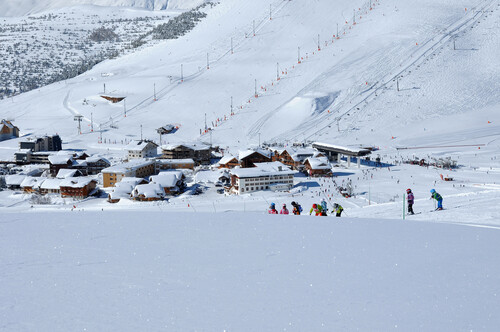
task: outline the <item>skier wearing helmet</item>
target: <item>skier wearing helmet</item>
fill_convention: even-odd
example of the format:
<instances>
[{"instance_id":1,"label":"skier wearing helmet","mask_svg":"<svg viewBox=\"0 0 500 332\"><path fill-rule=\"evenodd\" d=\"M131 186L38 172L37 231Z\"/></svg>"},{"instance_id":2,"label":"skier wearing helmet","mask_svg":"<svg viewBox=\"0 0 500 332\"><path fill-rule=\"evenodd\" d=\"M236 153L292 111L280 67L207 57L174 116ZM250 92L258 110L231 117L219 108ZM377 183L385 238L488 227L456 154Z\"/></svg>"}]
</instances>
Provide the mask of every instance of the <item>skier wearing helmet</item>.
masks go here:
<instances>
[{"instance_id":1,"label":"skier wearing helmet","mask_svg":"<svg viewBox=\"0 0 500 332\"><path fill-rule=\"evenodd\" d=\"M431 193L431 197L430 199L434 198L435 200L436 198L437 204L438 205L436 209L437 210L443 210L442 203L443 199L441 195L438 193L437 193L435 189L431 189L430 191Z\"/></svg>"},{"instance_id":2,"label":"skier wearing helmet","mask_svg":"<svg viewBox=\"0 0 500 332\"><path fill-rule=\"evenodd\" d=\"M413 208L414 200L414 196L410 188L406 190L407 194L407 198L408 210L408 214L414 214Z\"/></svg>"},{"instance_id":3,"label":"skier wearing helmet","mask_svg":"<svg viewBox=\"0 0 500 332\"><path fill-rule=\"evenodd\" d=\"M286 204L283 204L282 208L280 212L280 214L284 214L287 215L289 214L289 210L287 209Z\"/></svg>"},{"instance_id":4,"label":"skier wearing helmet","mask_svg":"<svg viewBox=\"0 0 500 332\"><path fill-rule=\"evenodd\" d=\"M278 214L278 212L275 207L275 203L271 203L268 211L269 214Z\"/></svg>"},{"instance_id":5,"label":"skier wearing helmet","mask_svg":"<svg viewBox=\"0 0 500 332\"><path fill-rule=\"evenodd\" d=\"M322 214L322 209L321 205L317 204L313 204L311 209L310 212L310 216L314 210L315 213L315 216L321 216Z\"/></svg>"}]
</instances>

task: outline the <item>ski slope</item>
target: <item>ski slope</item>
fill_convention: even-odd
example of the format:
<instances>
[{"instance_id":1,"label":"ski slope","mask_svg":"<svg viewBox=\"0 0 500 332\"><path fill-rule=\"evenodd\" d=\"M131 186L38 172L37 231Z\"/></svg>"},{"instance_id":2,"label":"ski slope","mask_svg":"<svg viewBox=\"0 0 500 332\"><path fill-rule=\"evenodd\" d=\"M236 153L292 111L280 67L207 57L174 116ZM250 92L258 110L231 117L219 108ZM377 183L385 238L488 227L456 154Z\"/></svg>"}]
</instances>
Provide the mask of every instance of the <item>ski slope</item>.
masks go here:
<instances>
[{"instance_id":1,"label":"ski slope","mask_svg":"<svg viewBox=\"0 0 500 332\"><path fill-rule=\"evenodd\" d=\"M19 214L7 213L0 223L0 255L2 283L0 287L0 329L7 331L47 330L56 331L79 330L163 330L246 331L304 331L361 330L365 331L420 330L432 331L455 330L495 330L499 325L500 263L498 253L500 230L438 223L369 219L348 219L338 222L334 219L303 216L272 216L259 213L228 213L216 215L209 213L166 213L158 210L146 212L90 212Z\"/></svg>"}]
</instances>

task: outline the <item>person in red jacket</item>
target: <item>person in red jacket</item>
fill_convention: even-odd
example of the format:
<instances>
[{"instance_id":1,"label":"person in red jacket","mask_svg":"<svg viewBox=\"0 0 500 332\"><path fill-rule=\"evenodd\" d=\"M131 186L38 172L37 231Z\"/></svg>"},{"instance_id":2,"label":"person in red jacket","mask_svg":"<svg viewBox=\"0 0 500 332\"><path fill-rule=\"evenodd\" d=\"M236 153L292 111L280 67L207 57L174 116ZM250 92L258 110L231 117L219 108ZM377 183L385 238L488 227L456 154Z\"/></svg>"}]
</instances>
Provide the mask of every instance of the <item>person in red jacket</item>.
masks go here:
<instances>
[{"instance_id":1,"label":"person in red jacket","mask_svg":"<svg viewBox=\"0 0 500 332\"><path fill-rule=\"evenodd\" d=\"M268 211L269 214L278 214L278 212L275 207L275 205L276 204L272 203L271 204Z\"/></svg>"}]
</instances>

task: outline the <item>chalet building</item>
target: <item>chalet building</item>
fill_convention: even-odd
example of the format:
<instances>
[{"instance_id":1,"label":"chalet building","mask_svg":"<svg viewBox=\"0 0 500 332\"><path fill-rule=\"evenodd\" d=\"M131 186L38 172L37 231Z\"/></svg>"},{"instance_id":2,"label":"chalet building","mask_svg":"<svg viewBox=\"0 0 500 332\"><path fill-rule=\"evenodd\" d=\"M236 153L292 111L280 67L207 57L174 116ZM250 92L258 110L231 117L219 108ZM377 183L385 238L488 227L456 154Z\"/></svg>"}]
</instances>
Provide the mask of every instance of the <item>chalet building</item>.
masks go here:
<instances>
[{"instance_id":1,"label":"chalet building","mask_svg":"<svg viewBox=\"0 0 500 332\"><path fill-rule=\"evenodd\" d=\"M116 103L120 102L126 98L126 97L119 96L105 95L101 95L101 98L105 99L111 102L112 103Z\"/></svg>"},{"instance_id":2,"label":"chalet building","mask_svg":"<svg viewBox=\"0 0 500 332\"><path fill-rule=\"evenodd\" d=\"M121 199L126 198L130 198L133 190L137 185L142 184L146 184L149 182L142 178L128 177L124 177L120 182L116 184L112 192L108 194L108 202L113 203L118 203Z\"/></svg>"},{"instance_id":3,"label":"chalet building","mask_svg":"<svg viewBox=\"0 0 500 332\"><path fill-rule=\"evenodd\" d=\"M304 169L307 174L312 177L321 177L332 176L332 171L331 166L327 158L326 157L322 157L318 158L307 158L304 164Z\"/></svg>"},{"instance_id":4,"label":"chalet building","mask_svg":"<svg viewBox=\"0 0 500 332\"><path fill-rule=\"evenodd\" d=\"M8 189L15 190L21 189L21 185L27 176L28 175L17 174L13 174L15 175L7 175L5 178L6 185Z\"/></svg>"},{"instance_id":5,"label":"chalet building","mask_svg":"<svg viewBox=\"0 0 500 332\"><path fill-rule=\"evenodd\" d=\"M55 177L58 173L60 169L70 169L77 165L77 163L73 158L71 155L63 154L54 154L56 155L51 155L48 157L50 165L50 172L51 176Z\"/></svg>"},{"instance_id":6,"label":"chalet building","mask_svg":"<svg viewBox=\"0 0 500 332\"><path fill-rule=\"evenodd\" d=\"M185 188L184 177L183 173L179 171L175 172L175 171L167 172L161 172L157 175L150 177L150 183L158 184L163 188L165 195L175 195L181 193L184 188Z\"/></svg>"},{"instance_id":7,"label":"chalet building","mask_svg":"<svg viewBox=\"0 0 500 332\"><path fill-rule=\"evenodd\" d=\"M150 141L142 140L140 141L133 141L127 145L128 159L149 158L156 157L158 154L157 150L158 146L156 143Z\"/></svg>"},{"instance_id":8,"label":"chalet building","mask_svg":"<svg viewBox=\"0 0 500 332\"><path fill-rule=\"evenodd\" d=\"M141 159L135 159L128 162L112 166L102 170L103 178L103 187L113 187L125 177L131 177L144 178L151 175L155 175L156 171L155 161L151 160Z\"/></svg>"},{"instance_id":9,"label":"chalet building","mask_svg":"<svg viewBox=\"0 0 500 332\"><path fill-rule=\"evenodd\" d=\"M256 163L255 167L247 168L236 168L230 171L231 179L231 184L229 188L229 193L244 194L264 190L283 191L290 190L293 185L294 175L296 172L279 162L269 162L265 163Z\"/></svg>"},{"instance_id":10,"label":"chalet building","mask_svg":"<svg viewBox=\"0 0 500 332\"><path fill-rule=\"evenodd\" d=\"M1 141L13 138L19 137L19 128L14 125L13 125L11 121L5 120L4 119L0 121L0 141Z\"/></svg>"},{"instance_id":11,"label":"chalet building","mask_svg":"<svg viewBox=\"0 0 500 332\"><path fill-rule=\"evenodd\" d=\"M35 177L27 176L22 182L20 185L21 188L24 192L29 193L39 192L41 184L47 179L45 178L39 177Z\"/></svg>"},{"instance_id":12,"label":"chalet building","mask_svg":"<svg viewBox=\"0 0 500 332\"><path fill-rule=\"evenodd\" d=\"M238 160L236 157L229 155L220 159L219 163L219 168L224 168L231 169L240 165Z\"/></svg>"},{"instance_id":13,"label":"chalet building","mask_svg":"<svg viewBox=\"0 0 500 332\"><path fill-rule=\"evenodd\" d=\"M160 170L183 169L189 169L193 170L194 168L195 163L193 159L157 159L156 161L157 169Z\"/></svg>"},{"instance_id":14,"label":"chalet building","mask_svg":"<svg viewBox=\"0 0 500 332\"><path fill-rule=\"evenodd\" d=\"M83 160L77 160L77 164L73 167L79 170L85 175L95 175L100 174L102 170L111 166L110 162L106 159L101 157L95 156L91 156L93 157L88 157Z\"/></svg>"},{"instance_id":15,"label":"chalet building","mask_svg":"<svg viewBox=\"0 0 500 332\"><path fill-rule=\"evenodd\" d=\"M158 184L154 183L150 183L148 184L138 185L132 190L131 196L133 200L142 201L154 201L163 200L164 196L164 191L162 187Z\"/></svg>"},{"instance_id":16,"label":"chalet building","mask_svg":"<svg viewBox=\"0 0 500 332\"><path fill-rule=\"evenodd\" d=\"M60 185L63 180L64 179L60 179L54 178L56 179L50 178L46 178L39 187L39 193L42 194L60 194L61 190L60 189Z\"/></svg>"},{"instance_id":17,"label":"chalet building","mask_svg":"<svg viewBox=\"0 0 500 332\"><path fill-rule=\"evenodd\" d=\"M256 151L252 150L246 150L248 151L243 151L239 153L239 162L241 167L244 168L255 167L256 162L257 163L262 163L271 162L271 156L269 152L264 150L260 150Z\"/></svg>"},{"instance_id":18,"label":"chalet building","mask_svg":"<svg viewBox=\"0 0 500 332\"><path fill-rule=\"evenodd\" d=\"M320 152L314 149L302 148L295 148L287 148L281 151L279 155L277 156L277 160L290 167L295 170L302 170L304 167L304 163L307 158L318 157L322 157L325 155Z\"/></svg>"},{"instance_id":19,"label":"chalet building","mask_svg":"<svg viewBox=\"0 0 500 332\"><path fill-rule=\"evenodd\" d=\"M181 145L162 146L162 159L192 159L197 165L202 164L210 164L211 155L212 149L210 146L203 144L183 144Z\"/></svg>"},{"instance_id":20,"label":"chalet building","mask_svg":"<svg viewBox=\"0 0 500 332\"><path fill-rule=\"evenodd\" d=\"M65 198L67 197L71 197L79 199L83 199L94 193L96 189L97 181L94 179L86 177L80 177L76 178L68 178L61 181L59 185L60 189L61 197Z\"/></svg>"}]
</instances>

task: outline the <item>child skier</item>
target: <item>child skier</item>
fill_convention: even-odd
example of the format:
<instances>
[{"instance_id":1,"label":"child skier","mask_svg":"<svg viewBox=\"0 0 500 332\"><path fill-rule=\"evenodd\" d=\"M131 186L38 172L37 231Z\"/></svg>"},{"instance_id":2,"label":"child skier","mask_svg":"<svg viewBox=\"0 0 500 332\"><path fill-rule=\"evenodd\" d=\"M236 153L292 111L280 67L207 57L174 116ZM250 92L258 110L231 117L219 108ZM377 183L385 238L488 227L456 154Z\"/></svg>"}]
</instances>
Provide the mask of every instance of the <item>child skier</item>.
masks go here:
<instances>
[{"instance_id":1,"label":"child skier","mask_svg":"<svg viewBox=\"0 0 500 332\"><path fill-rule=\"evenodd\" d=\"M436 199L438 205L436 210L443 210L442 203L443 199L441 195L434 190L436 189L432 189L430 190L431 194L431 200L432 198Z\"/></svg>"},{"instance_id":2,"label":"child skier","mask_svg":"<svg viewBox=\"0 0 500 332\"><path fill-rule=\"evenodd\" d=\"M299 204L294 201L292 201L291 205L293 206L293 210L292 211L294 215L300 215L301 211L302 213L302 208Z\"/></svg>"},{"instance_id":3,"label":"child skier","mask_svg":"<svg viewBox=\"0 0 500 332\"><path fill-rule=\"evenodd\" d=\"M310 216L314 210L315 213L315 216L321 216L322 209L321 205L315 204L313 204L311 209L310 212Z\"/></svg>"},{"instance_id":4,"label":"child skier","mask_svg":"<svg viewBox=\"0 0 500 332\"><path fill-rule=\"evenodd\" d=\"M278 212L275 207L275 203L271 203L271 204L268 211L269 214L278 214Z\"/></svg>"},{"instance_id":5,"label":"child skier","mask_svg":"<svg viewBox=\"0 0 500 332\"><path fill-rule=\"evenodd\" d=\"M336 217L341 217L341 213L343 212L343 207L339 204L335 203L333 206L332 214L333 213L337 214L336 215Z\"/></svg>"},{"instance_id":6,"label":"child skier","mask_svg":"<svg viewBox=\"0 0 500 332\"><path fill-rule=\"evenodd\" d=\"M407 194L407 198L408 210L408 214L414 214L413 208L414 200L414 196L410 188L406 190Z\"/></svg>"},{"instance_id":7,"label":"child skier","mask_svg":"<svg viewBox=\"0 0 500 332\"><path fill-rule=\"evenodd\" d=\"M283 204L282 208L280 212L280 214L284 214L287 215L289 214L289 210L287 209L286 204Z\"/></svg>"},{"instance_id":8,"label":"child skier","mask_svg":"<svg viewBox=\"0 0 500 332\"><path fill-rule=\"evenodd\" d=\"M326 211L327 213L328 209L327 202L323 199L321 202L321 206L322 210L321 215L323 216L327 216Z\"/></svg>"}]
</instances>

